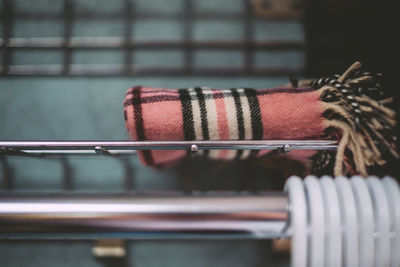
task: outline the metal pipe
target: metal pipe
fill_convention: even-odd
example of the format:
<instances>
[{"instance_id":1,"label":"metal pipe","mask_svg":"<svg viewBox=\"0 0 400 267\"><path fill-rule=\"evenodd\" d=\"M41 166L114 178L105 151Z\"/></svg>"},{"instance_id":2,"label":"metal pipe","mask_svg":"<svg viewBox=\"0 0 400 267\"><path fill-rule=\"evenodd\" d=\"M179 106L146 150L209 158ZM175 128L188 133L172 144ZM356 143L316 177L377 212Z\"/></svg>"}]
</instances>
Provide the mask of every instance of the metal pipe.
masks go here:
<instances>
[{"instance_id":1,"label":"metal pipe","mask_svg":"<svg viewBox=\"0 0 400 267\"><path fill-rule=\"evenodd\" d=\"M68 48L81 49L119 49L124 46L134 49L156 50L163 49L183 49L187 47L191 49L212 49L235 50L247 48L270 50L301 50L305 47L302 41L287 41L283 40L279 41L227 41L223 40L201 41L165 41L161 40L155 41L135 41L128 39L130 43L124 44L124 37L71 37L70 43L66 44ZM29 49L63 49L64 37L30 37L28 38L9 38L7 45L8 48ZM0 37L0 45L5 44L4 40Z\"/></svg>"},{"instance_id":2,"label":"metal pipe","mask_svg":"<svg viewBox=\"0 0 400 267\"><path fill-rule=\"evenodd\" d=\"M138 150L193 150L194 146L198 150L220 149L227 150L233 149L254 150L263 150L284 149L286 153L292 150L333 150L337 149L337 142L330 140L243 140L239 141L229 140L223 141L0 141L0 152L5 153L10 149L14 149L28 153L67 153L85 153L89 154L100 153L105 150L111 153L120 153Z\"/></svg>"},{"instance_id":3,"label":"metal pipe","mask_svg":"<svg viewBox=\"0 0 400 267\"><path fill-rule=\"evenodd\" d=\"M106 64L71 64L71 71L67 74L70 76L79 77L83 76L100 77L140 76L155 76L159 75L176 76L212 76L216 77L237 76L241 75L259 77L272 76L276 76L301 75L304 73L303 68L291 67L264 67L254 68L251 70L241 67L235 67L231 68L223 67L218 67L196 68L191 71L181 67L170 67L165 68L153 67L142 67L133 69L128 73L124 72L123 64ZM5 74L8 76L51 76L66 75L62 71L63 64L49 65L40 65L34 64L32 65L9 65L9 71ZM0 65L0 72L5 69Z\"/></svg>"},{"instance_id":4,"label":"metal pipe","mask_svg":"<svg viewBox=\"0 0 400 267\"><path fill-rule=\"evenodd\" d=\"M29 238L40 239L55 238L59 239L72 238L84 239L99 238L122 238L126 239L171 238L268 238L287 237L286 229L288 216L287 209L287 197L285 193L274 193L268 192L255 195L243 194L236 195L228 194L205 194L181 195L173 194L162 196L143 195L113 196L40 196L26 196L15 194L7 195L0 195L0 238Z\"/></svg>"}]
</instances>

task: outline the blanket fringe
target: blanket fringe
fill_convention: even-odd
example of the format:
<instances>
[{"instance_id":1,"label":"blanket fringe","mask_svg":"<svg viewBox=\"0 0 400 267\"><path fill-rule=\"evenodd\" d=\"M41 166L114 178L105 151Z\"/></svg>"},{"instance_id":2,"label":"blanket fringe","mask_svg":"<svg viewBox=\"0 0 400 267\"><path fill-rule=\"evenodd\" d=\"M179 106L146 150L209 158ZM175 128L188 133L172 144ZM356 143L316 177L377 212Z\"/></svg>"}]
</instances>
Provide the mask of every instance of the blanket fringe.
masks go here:
<instances>
[{"instance_id":1,"label":"blanket fringe","mask_svg":"<svg viewBox=\"0 0 400 267\"><path fill-rule=\"evenodd\" d=\"M382 165L386 163L386 159L389 154L397 158L400 157L395 147L396 139L393 127L396 125L395 112L385 105L389 104L394 100L391 98L385 98L382 92L380 82L381 78L381 74L375 74L361 71L361 62L356 62L342 74L313 80L310 85L319 90L323 102L324 114L324 119L323 123L326 130L327 137L340 139L338 149L335 156L334 173L335 176L357 172L363 176L367 176L369 167L375 165ZM346 173L344 170L345 165Z\"/></svg>"}]
</instances>

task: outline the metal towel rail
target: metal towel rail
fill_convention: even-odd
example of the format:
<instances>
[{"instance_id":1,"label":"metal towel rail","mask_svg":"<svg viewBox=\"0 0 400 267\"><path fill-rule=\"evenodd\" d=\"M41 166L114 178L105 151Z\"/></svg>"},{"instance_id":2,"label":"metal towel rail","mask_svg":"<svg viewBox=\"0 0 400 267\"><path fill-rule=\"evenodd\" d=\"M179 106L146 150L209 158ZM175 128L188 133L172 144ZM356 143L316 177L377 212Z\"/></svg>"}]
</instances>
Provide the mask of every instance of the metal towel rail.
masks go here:
<instances>
[{"instance_id":1,"label":"metal towel rail","mask_svg":"<svg viewBox=\"0 0 400 267\"><path fill-rule=\"evenodd\" d=\"M400 187L393 178L386 177L380 180L375 177L362 178L356 176L350 179L339 177L335 179L326 176L319 179L313 176L308 176L303 180L298 177L289 178L285 186L285 192L274 192L254 194L212 193L172 194L163 196L138 194L129 196L82 196L76 195L72 197L38 195L34 196L18 195L0 195L0 238L33 238L37 239L60 238L128 238L133 239L158 238L292 238L291 266L301 267L310 266L324 266L327 261L335 266L400 266Z\"/></svg>"},{"instance_id":2,"label":"metal towel rail","mask_svg":"<svg viewBox=\"0 0 400 267\"><path fill-rule=\"evenodd\" d=\"M249 140L233 141L229 140L223 141L206 141L0 141L0 154L10 155L17 154L14 152L21 152L30 155L52 155L75 154L103 154L107 153L114 154L126 154L133 153L137 150L189 150L193 152L200 150L230 150L234 149L253 150L281 150L284 152L289 152L292 150L337 150L337 142L330 140Z\"/></svg>"}]
</instances>

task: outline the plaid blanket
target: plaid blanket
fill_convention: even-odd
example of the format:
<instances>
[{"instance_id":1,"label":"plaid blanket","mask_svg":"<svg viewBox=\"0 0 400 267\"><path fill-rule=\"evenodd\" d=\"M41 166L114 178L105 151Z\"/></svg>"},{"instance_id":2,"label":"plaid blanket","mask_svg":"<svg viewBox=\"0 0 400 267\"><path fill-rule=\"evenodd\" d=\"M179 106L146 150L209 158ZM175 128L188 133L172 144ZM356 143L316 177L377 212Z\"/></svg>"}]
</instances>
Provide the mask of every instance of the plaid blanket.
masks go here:
<instances>
[{"instance_id":1,"label":"plaid blanket","mask_svg":"<svg viewBox=\"0 0 400 267\"><path fill-rule=\"evenodd\" d=\"M395 113L389 106L393 99L383 97L380 83L381 75L360 71L361 64L356 62L342 74L303 82L304 88L282 87L258 90L247 88L236 88L225 90L197 87L185 89L166 89L138 86L128 89L124 102L124 115L127 129L131 138L135 140L256 140L279 139L318 139L325 138L339 140L339 146L336 153L327 151L319 152L312 157L314 173L321 169L326 173L330 171L325 168L331 168L335 175L360 173L366 177L369 169L375 165L383 165L389 157L399 157L395 146L396 138L393 128L396 124ZM189 152L183 151L139 151L139 157L143 164L158 167L169 165L178 161ZM231 150L212 150L198 152L214 159L243 159L263 155L269 151ZM294 157L308 159L316 152L310 151L289 153Z\"/></svg>"},{"instance_id":2,"label":"plaid blanket","mask_svg":"<svg viewBox=\"0 0 400 267\"><path fill-rule=\"evenodd\" d=\"M124 103L124 112L126 124L130 137L134 140L252 140L275 139L310 139L320 137L324 132L322 125L322 115L324 111L320 103L319 94L313 87L293 88L276 88L261 90L246 88L237 88L226 90L221 90L199 87L184 89L163 89L138 86L128 89ZM143 164L159 166L166 165L174 162L186 154L186 151L140 151L139 156ZM264 154L268 151L261 152L254 150L211 150L209 151L199 151L199 155L203 153L212 158L219 159L242 159ZM310 156L310 151L305 155Z\"/></svg>"}]
</instances>

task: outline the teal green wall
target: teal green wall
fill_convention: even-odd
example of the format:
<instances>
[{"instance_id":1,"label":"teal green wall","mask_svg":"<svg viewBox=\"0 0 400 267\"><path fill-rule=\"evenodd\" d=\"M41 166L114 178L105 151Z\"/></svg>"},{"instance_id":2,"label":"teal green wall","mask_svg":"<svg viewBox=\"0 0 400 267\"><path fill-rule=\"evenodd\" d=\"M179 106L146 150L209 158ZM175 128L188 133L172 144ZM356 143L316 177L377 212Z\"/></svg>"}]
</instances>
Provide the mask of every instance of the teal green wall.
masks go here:
<instances>
[{"instance_id":1,"label":"teal green wall","mask_svg":"<svg viewBox=\"0 0 400 267\"><path fill-rule=\"evenodd\" d=\"M125 128L122 110L122 103L126 89L131 86L140 85L157 86L167 88L181 88L196 85L201 85L219 88L240 87L244 86L259 88L271 87L287 82L287 79L278 77L273 79L240 77L236 78L219 78L205 77L201 78L163 77L141 78L137 77L127 78L4 78L0 79L0 139L5 140L128 140ZM111 158L94 156L89 158L83 157L71 157L70 162L74 172L73 177L78 189L109 190L123 190L123 174L120 161ZM22 158L11 157L9 161L14 170L13 175L16 189L23 190L36 190L41 189L54 190L61 189L62 183L62 171L60 162L41 159ZM138 189L173 189L176 183L174 177L169 171L163 172L153 170L139 166L137 159L132 159L132 163L135 167L135 184ZM164 177L167 173L170 177Z\"/></svg>"},{"instance_id":2,"label":"teal green wall","mask_svg":"<svg viewBox=\"0 0 400 267\"><path fill-rule=\"evenodd\" d=\"M28 77L0 78L0 140L127 140L122 111L122 102L126 88L136 85L142 85L169 88L180 88L192 86L208 86L216 88L246 87L265 88L287 83L287 77L239 77L117 77L113 78L75 77ZM128 266L268 266L283 266L288 262L271 255L268 241L136 241L128 243ZM231 166L220 176L217 168L209 163L195 163L189 171L191 182L187 182L188 174L179 168L157 171L141 166L134 157L130 160L133 167L133 188L139 190L159 190L187 188L191 186L202 189L248 189L247 183L251 183L254 189L275 189L266 175L245 166ZM93 241L0 241L0 266L108 266L91 256ZM124 190L124 171L121 161L103 156L73 157L69 159L71 170L74 190L104 192ZM60 161L32 158L8 157L8 161L15 191L41 192L62 190L62 166ZM182 24L178 19L147 19L132 22L132 34L136 40L179 40L183 39ZM194 23L193 40L241 40L243 36L243 25L241 20L199 20ZM276 40L303 40L302 25L297 22L273 22L256 19L254 23L254 36L257 41ZM20 19L14 23L12 37L60 37L64 33L62 20L48 19L30 20ZM72 31L74 37L122 36L124 32L122 14L121 19L95 20L76 20ZM141 50L131 54L134 67L180 67L183 63L183 52L174 50L152 51ZM11 55L11 68L17 69L22 66L39 65L61 67L62 51L24 50L15 49ZM267 52L257 51L253 54L256 67L282 67L301 68L304 64L303 51L279 51ZM237 67L243 63L244 58L240 51L210 51L198 50L194 56L194 66L203 68L224 66ZM72 52L72 70L79 68L80 64L90 64L94 67L104 64L119 64L124 58L124 51L97 50L93 51L77 50ZM243 0L193 0L196 12L210 12L239 13L243 7ZM169 14L179 14L183 4L182 0L131 0L136 3L136 13L157 11ZM123 1L91 0L75 0L76 12L104 13L121 12L123 8ZM56 14L62 9L62 0L12 0L18 12L48 12ZM0 66L3 60L2 50L0 52ZM0 38L3 29L0 24Z\"/></svg>"}]
</instances>

